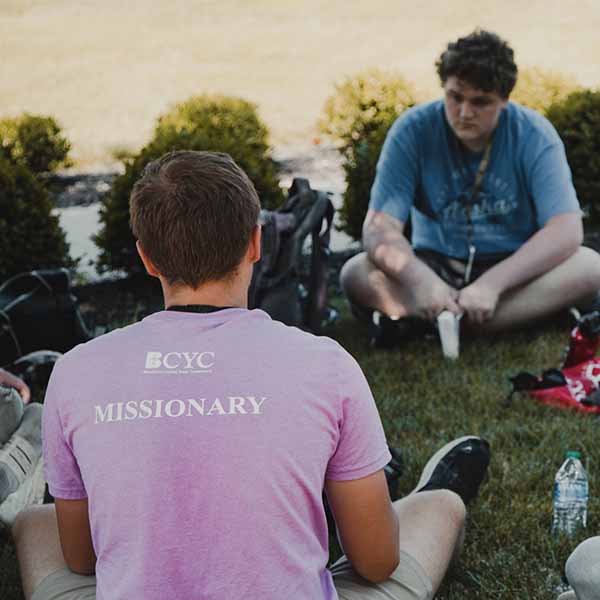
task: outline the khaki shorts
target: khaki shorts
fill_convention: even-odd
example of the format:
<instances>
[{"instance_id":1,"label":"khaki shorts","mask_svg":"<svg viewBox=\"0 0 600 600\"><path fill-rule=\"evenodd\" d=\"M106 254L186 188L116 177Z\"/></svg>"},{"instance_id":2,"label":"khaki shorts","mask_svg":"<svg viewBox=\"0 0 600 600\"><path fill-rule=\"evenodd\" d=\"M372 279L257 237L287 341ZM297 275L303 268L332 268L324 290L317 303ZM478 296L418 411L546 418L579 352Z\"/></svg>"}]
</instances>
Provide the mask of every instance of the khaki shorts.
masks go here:
<instances>
[{"instance_id":1,"label":"khaki shorts","mask_svg":"<svg viewBox=\"0 0 600 600\"><path fill-rule=\"evenodd\" d=\"M378 584L373 584L365 580L355 573L347 559L343 557L331 568L334 584L339 596L340 600L431 600L433 596L432 583L416 560L406 553L401 552L399 565L389 579ZM50 575L44 579L34 593L31 600L96 600L96 577L78 575L65 568Z\"/></svg>"},{"instance_id":2,"label":"khaki shorts","mask_svg":"<svg viewBox=\"0 0 600 600\"><path fill-rule=\"evenodd\" d=\"M96 596L96 578L93 576L84 576L73 573L67 567L51 574L44 579L36 589L32 595L31 600L95 600Z\"/></svg>"},{"instance_id":3,"label":"khaki shorts","mask_svg":"<svg viewBox=\"0 0 600 600\"><path fill-rule=\"evenodd\" d=\"M389 578L381 583L373 584L360 577L352 568L348 560L344 557L334 564L331 568L334 584L340 600L433 600L433 590L431 581L419 563L410 555L401 551L399 565Z\"/></svg>"}]
</instances>

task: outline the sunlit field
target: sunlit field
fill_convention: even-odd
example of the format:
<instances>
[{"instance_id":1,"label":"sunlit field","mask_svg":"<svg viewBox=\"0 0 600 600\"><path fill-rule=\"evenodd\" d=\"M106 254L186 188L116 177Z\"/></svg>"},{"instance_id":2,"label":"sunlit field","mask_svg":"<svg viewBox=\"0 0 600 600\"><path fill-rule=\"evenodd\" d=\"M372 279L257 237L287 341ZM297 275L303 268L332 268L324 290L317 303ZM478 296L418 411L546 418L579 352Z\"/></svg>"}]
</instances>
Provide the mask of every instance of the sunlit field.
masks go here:
<instances>
[{"instance_id":1,"label":"sunlit field","mask_svg":"<svg viewBox=\"0 0 600 600\"><path fill-rule=\"evenodd\" d=\"M468 32L478 25L497 31L513 44L518 64L557 70L574 76L581 84L594 87L600 84L600 4L595 0L579 0L567 3L556 0L401 1L306 0L301 2L286 0L167 0L145 1L0 0L0 115L15 115L25 111L52 115L60 120L74 146L73 155L83 169L108 162L114 150L139 148L149 137L156 117L176 102L205 91L243 96L257 103L275 144L313 141L315 134L314 126L326 98L340 78L371 66L397 70L415 84L424 98L438 94L433 64L447 41Z\"/></svg>"}]
</instances>

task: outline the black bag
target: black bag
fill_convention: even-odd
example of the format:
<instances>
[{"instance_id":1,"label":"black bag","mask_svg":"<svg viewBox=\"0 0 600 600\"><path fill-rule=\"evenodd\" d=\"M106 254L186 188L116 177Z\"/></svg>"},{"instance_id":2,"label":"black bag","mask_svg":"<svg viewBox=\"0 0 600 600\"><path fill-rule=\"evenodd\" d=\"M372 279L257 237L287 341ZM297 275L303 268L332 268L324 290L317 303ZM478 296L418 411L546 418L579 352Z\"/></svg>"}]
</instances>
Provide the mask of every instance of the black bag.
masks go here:
<instances>
[{"instance_id":1,"label":"black bag","mask_svg":"<svg viewBox=\"0 0 600 600\"><path fill-rule=\"evenodd\" d=\"M26 383L31 388L39 388L45 393L53 367L62 355L60 352L45 350L39 350L25 355L17 359L11 364L7 366L7 370L16 375Z\"/></svg>"},{"instance_id":2,"label":"black bag","mask_svg":"<svg viewBox=\"0 0 600 600\"><path fill-rule=\"evenodd\" d=\"M386 479L391 500L394 501L399 498L398 489L399 480L403 473L404 469L404 465L402 453L400 449L388 446L388 448L392 457L389 463L384 468Z\"/></svg>"},{"instance_id":3,"label":"black bag","mask_svg":"<svg viewBox=\"0 0 600 600\"><path fill-rule=\"evenodd\" d=\"M74 296L72 296L68 272L66 269L33 271L16 275L0 286L0 365L6 365L31 352L39 350L50 350L65 352L80 343L88 341L91 337L83 321Z\"/></svg>"},{"instance_id":4,"label":"black bag","mask_svg":"<svg viewBox=\"0 0 600 600\"><path fill-rule=\"evenodd\" d=\"M327 279L327 265L330 252L330 237L334 214L334 207L327 193L311 189L307 179L295 178L289 190L287 200L278 211L261 211L262 239L262 259L255 264L249 295L249 308L261 308L273 318L286 324L301 327L319 333L323 324L331 315L331 310L328 306ZM305 241L310 234L311 242L310 258L307 265L303 252Z\"/></svg>"}]
</instances>

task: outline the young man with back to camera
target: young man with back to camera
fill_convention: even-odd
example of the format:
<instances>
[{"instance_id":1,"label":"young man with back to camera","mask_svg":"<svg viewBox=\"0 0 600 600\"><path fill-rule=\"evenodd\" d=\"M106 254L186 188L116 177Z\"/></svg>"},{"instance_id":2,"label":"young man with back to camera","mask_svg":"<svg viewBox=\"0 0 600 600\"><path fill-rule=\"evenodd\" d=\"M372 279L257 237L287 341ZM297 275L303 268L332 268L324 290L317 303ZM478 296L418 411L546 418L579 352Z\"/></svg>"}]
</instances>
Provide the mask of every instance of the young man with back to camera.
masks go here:
<instances>
[{"instance_id":1,"label":"young man with back to camera","mask_svg":"<svg viewBox=\"0 0 600 600\"><path fill-rule=\"evenodd\" d=\"M336 342L272 321L264 311L247 309L247 293L254 263L260 258L259 199L250 181L228 155L187 151L168 154L148 166L131 194L131 221L141 259L149 274L161 280L166 309L73 349L55 365L44 406L44 447L48 484L57 504L24 510L14 528L26 599L183 600L278 599L286 597L300 600L378 598L384 593L399 600L431 599L462 539L466 503L475 497L489 462L489 445L474 435L451 442L431 458L414 493L392 505L382 469L390 458L379 416L366 380L357 364ZM325 488L347 558L328 570L328 532L322 497Z\"/></svg>"},{"instance_id":2,"label":"young man with back to camera","mask_svg":"<svg viewBox=\"0 0 600 600\"><path fill-rule=\"evenodd\" d=\"M600 256L592 250L581 246L583 234L580 210L562 142L552 125L538 113L508 100L518 77L512 49L494 33L478 30L449 44L436 64L445 98L406 110L396 121L388 133L379 161L363 232L364 252L348 261L342 271L342 285L357 317L373 320L373 344L383 346L396 344L405 334L426 329L444 309L464 316L469 329L481 332L499 331L540 319L576 303L592 306L600 285ZM412 244L402 235L409 216L412 227Z\"/></svg>"}]
</instances>

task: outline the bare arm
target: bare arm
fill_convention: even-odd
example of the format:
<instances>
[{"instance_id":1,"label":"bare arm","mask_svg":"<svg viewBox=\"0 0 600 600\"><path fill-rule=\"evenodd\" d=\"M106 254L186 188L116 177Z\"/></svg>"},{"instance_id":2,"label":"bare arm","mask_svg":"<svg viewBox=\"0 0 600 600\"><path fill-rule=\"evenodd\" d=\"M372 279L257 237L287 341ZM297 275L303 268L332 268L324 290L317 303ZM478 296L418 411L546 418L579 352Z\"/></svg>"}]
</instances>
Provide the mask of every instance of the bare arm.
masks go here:
<instances>
[{"instance_id":1,"label":"bare arm","mask_svg":"<svg viewBox=\"0 0 600 600\"><path fill-rule=\"evenodd\" d=\"M549 220L545 226L535 234L515 253L482 276L482 278L489 279L502 293L529 281L557 266L576 252L583 240L583 229L579 213L569 213L556 216Z\"/></svg>"},{"instance_id":2,"label":"bare arm","mask_svg":"<svg viewBox=\"0 0 600 600\"><path fill-rule=\"evenodd\" d=\"M369 209L366 216L363 227L363 246L370 260L381 270L393 279L398 279L401 275L407 281L418 276L420 262L416 258L408 241L403 234L405 223L385 213Z\"/></svg>"},{"instance_id":3,"label":"bare arm","mask_svg":"<svg viewBox=\"0 0 600 600\"><path fill-rule=\"evenodd\" d=\"M55 503L60 541L65 561L70 570L81 575L92 575L95 571L96 557L92 542L88 511L88 500L67 500L55 498Z\"/></svg>"},{"instance_id":4,"label":"bare arm","mask_svg":"<svg viewBox=\"0 0 600 600\"><path fill-rule=\"evenodd\" d=\"M413 292L416 315L432 320L443 310L447 309L457 314L461 312L455 301L459 293L449 286L423 262L416 257L410 244L403 234L405 223L385 213L369 209L363 228L363 245L371 262L393 280L397 281Z\"/></svg>"},{"instance_id":5,"label":"bare arm","mask_svg":"<svg viewBox=\"0 0 600 600\"><path fill-rule=\"evenodd\" d=\"M8 372L3 369L0 369L0 384L6 385L14 388L18 391L22 398L24 403L28 403L31 397L29 388L24 381Z\"/></svg>"},{"instance_id":6,"label":"bare arm","mask_svg":"<svg viewBox=\"0 0 600 600\"><path fill-rule=\"evenodd\" d=\"M380 471L361 479L349 481L339 481L327 480L325 486L326 493L336 522L342 547L353 567L361 576L372 582L382 581L389 577L399 563L399 532L398 519L391 503L384 473Z\"/></svg>"},{"instance_id":7,"label":"bare arm","mask_svg":"<svg viewBox=\"0 0 600 600\"><path fill-rule=\"evenodd\" d=\"M489 319L493 316L499 299L503 293L524 284L556 267L576 252L583 240L583 230L580 213L566 213L552 218L515 253L489 270L460 293L459 304L474 322L481 323Z\"/></svg>"}]
</instances>

